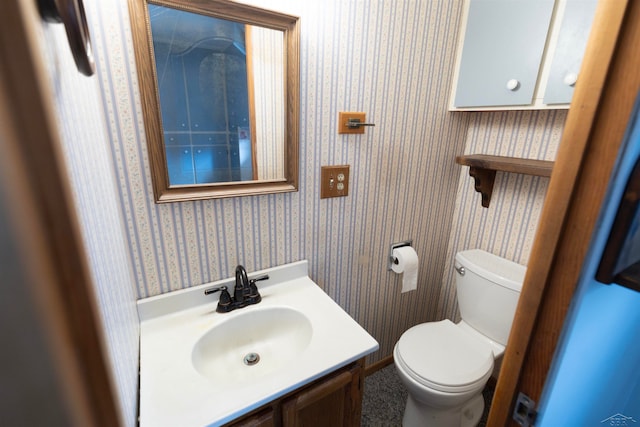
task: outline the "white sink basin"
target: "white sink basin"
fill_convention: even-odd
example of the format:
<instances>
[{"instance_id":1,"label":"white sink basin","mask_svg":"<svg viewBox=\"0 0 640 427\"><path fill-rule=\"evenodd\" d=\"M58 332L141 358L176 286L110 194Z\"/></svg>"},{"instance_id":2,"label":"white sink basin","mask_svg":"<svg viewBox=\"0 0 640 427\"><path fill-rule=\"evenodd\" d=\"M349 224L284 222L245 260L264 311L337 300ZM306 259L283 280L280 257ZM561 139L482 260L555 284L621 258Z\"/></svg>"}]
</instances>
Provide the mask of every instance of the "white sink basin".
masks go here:
<instances>
[{"instance_id":1,"label":"white sink basin","mask_svg":"<svg viewBox=\"0 0 640 427\"><path fill-rule=\"evenodd\" d=\"M198 340L193 349L192 362L196 370L205 377L214 381L253 382L257 378L274 371L301 355L311 341L312 327L308 318L299 311L286 307L268 307L263 309L256 307L253 311L241 312L236 316L213 327Z\"/></svg>"},{"instance_id":2,"label":"white sink basin","mask_svg":"<svg viewBox=\"0 0 640 427\"><path fill-rule=\"evenodd\" d=\"M298 262L250 273L250 277L268 273L270 279L259 285L262 302L226 313L216 313L217 297L203 294L206 289L223 286L233 289L234 278L227 279L172 292L138 301L138 310L140 318L140 427L189 427L220 426L337 369L365 356L378 348L377 342L315 283L309 278L307 261ZM253 365L244 365L244 358L251 353L257 353L261 359Z\"/></svg>"}]
</instances>

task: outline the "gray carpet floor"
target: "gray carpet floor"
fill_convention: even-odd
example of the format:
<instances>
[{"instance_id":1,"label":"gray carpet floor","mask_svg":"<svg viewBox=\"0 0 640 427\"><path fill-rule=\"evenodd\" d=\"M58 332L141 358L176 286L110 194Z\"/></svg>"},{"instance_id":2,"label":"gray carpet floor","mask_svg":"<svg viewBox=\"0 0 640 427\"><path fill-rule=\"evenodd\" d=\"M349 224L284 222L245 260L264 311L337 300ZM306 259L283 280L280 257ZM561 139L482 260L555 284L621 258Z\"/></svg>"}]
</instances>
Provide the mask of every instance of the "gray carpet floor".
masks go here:
<instances>
[{"instance_id":1,"label":"gray carpet floor","mask_svg":"<svg viewBox=\"0 0 640 427\"><path fill-rule=\"evenodd\" d=\"M362 427L398 427L402 425L403 414L407 396L407 392L398 375L394 363L382 369L381 369L365 378L362 413ZM483 416L477 426L482 427L486 426L486 421L493 394L493 385L488 385L483 392L485 403L485 408Z\"/></svg>"}]
</instances>

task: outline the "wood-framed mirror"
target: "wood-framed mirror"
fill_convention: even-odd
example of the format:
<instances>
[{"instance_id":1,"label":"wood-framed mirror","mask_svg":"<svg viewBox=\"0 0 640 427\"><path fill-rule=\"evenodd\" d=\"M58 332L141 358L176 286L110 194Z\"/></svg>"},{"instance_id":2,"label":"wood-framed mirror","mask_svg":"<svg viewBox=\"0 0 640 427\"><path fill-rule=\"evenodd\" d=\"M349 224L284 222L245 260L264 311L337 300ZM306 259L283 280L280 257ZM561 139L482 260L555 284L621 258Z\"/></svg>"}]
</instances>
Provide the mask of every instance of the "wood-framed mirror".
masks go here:
<instances>
[{"instance_id":1,"label":"wood-framed mirror","mask_svg":"<svg viewBox=\"0 0 640 427\"><path fill-rule=\"evenodd\" d=\"M128 0L155 201L159 203L297 191L298 184L299 92L299 17L223 0Z\"/></svg>"}]
</instances>

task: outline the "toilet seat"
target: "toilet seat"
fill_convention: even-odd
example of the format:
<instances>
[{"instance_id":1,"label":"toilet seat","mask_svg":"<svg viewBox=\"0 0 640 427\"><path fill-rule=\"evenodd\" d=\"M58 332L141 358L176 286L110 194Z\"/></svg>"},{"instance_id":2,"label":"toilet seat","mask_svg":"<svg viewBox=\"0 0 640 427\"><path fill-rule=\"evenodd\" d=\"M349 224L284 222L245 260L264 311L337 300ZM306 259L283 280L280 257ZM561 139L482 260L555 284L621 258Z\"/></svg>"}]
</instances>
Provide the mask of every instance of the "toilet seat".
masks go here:
<instances>
[{"instance_id":1,"label":"toilet seat","mask_svg":"<svg viewBox=\"0 0 640 427\"><path fill-rule=\"evenodd\" d=\"M417 325L407 330L401 337L397 344L396 361L413 379L426 387L445 392L461 393L483 386L492 372L494 360L493 353L490 346L457 326L449 320L438 321Z\"/></svg>"}]
</instances>

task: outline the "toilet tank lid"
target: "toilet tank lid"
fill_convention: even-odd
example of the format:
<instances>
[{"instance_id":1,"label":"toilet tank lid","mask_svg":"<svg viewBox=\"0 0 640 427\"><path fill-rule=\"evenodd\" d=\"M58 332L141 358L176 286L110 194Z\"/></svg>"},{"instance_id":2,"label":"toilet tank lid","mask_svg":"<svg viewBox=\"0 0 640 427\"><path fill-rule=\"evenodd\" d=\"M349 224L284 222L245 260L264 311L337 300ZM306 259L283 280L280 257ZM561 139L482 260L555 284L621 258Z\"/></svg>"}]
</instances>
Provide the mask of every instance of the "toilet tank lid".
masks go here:
<instances>
[{"instance_id":1,"label":"toilet tank lid","mask_svg":"<svg viewBox=\"0 0 640 427\"><path fill-rule=\"evenodd\" d=\"M456 256L458 267L462 266L484 278L504 287L520 292L526 271L526 267L506 259L480 249L472 249L459 252Z\"/></svg>"}]
</instances>

